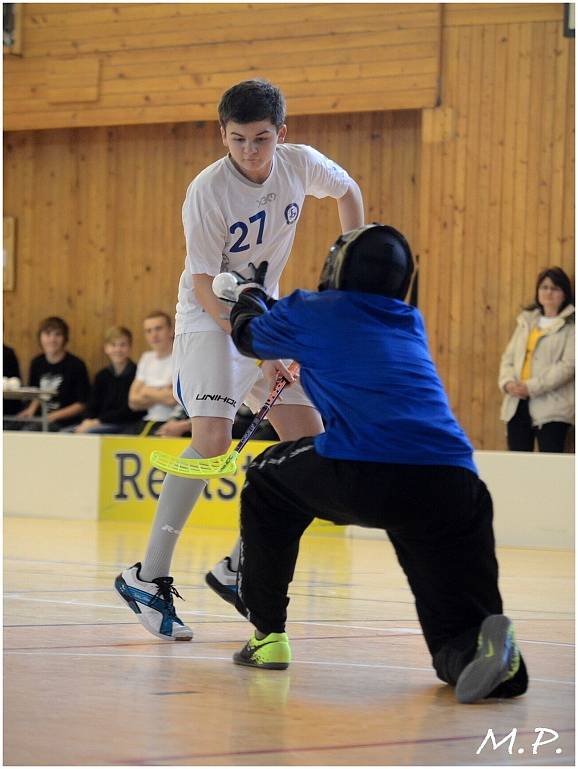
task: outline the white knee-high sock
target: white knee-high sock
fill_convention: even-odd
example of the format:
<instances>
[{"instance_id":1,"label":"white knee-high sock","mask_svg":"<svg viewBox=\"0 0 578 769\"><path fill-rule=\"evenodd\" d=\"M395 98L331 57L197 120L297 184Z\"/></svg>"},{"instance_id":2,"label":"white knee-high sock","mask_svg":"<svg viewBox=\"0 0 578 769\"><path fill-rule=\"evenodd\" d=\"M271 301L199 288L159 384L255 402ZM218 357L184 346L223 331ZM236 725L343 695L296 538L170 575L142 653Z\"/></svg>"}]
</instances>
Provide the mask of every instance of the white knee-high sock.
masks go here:
<instances>
[{"instance_id":1,"label":"white knee-high sock","mask_svg":"<svg viewBox=\"0 0 578 769\"><path fill-rule=\"evenodd\" d=\"M236 542L234 547L229 557L230 558L231 568L234 571L239 571L240 546L241 542L240 537Z\"/></svg>"},{"instance_id":2,"label":"white knee-high sock","mask_svg":"<svg viewBox=\"0 0 578 769\"><path fill-rule=\"evenodd\" d=\"M207 482L202 479L190 479L167 474L162 486L153 523L146 554L142 563L140 575L144 581L151 581L156 578L168 576L173 554L178 538ZM200 454L189 446L180 456L184 458L201 458Z\"/></svg>"}]
</instances>

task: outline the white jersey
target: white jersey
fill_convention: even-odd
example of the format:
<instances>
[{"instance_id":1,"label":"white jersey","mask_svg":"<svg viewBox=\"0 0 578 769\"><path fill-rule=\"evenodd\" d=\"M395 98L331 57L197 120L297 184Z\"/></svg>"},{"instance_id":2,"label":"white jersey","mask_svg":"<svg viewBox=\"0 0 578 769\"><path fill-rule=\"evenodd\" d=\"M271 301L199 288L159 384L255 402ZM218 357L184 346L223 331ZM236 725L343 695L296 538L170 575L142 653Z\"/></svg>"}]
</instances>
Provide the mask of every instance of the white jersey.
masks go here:
<instances>
[{"instance_id":1,"label":"white jersey","mask_svg":"<svg viewBox=\"0 0 578 769\"><path fill-rule=\"evenodd\" d=\"M273 158L271 173L264 183L254 183L241 174L228 156L220 159L201 172L189 185L182 212L187 251L184 270L180 278L175 328L175 334L221 329L196 300L192 284L193 274L216 275L220 272L234 270L249 277L249 262L257 265L266 259L269 264L265 288L270 295L277 296L279 280L290 253L305 196L340 198L348 191L350 178L346 171L309 145L279 144Z\"/></svg>"},{"instance_id":2,"label":"white jersey","mask_svg":"<svg viewBox=\"0 0 578 769\"><path fill-rule=\"evenodd\" d=\"M172 385L172 353L164 357L158 357L154 351L147 351L142 354L138 363L135 379L144 382L145 386L156 387L164 387ZM166 421L171 418L176 406L169 406L158 402L150 407L144 419L151 421Z\"/></svg>"}]
</instances>

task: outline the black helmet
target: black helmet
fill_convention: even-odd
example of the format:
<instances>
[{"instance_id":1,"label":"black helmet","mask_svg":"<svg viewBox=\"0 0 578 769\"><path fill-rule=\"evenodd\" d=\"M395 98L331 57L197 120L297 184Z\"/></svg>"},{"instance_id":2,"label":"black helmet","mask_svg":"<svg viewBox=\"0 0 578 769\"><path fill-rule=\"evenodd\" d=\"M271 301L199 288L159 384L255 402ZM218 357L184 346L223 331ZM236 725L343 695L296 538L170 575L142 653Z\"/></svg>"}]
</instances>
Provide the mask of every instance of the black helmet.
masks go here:
<instances>
[{"instance_id":1,"label":"black helmet","mask_svg":"<svg viewBox=\"0 0 578 769\"><path fill-rule=\"evenodd\" d=\"M404 236L391 226L376 224L369 224L345 233L338 238L331 248L327 257L320 277L319 290L336 289L372 293L403 300L407 294L414 268L413 260L410 248Z\"/></svg>"}]
</instances>

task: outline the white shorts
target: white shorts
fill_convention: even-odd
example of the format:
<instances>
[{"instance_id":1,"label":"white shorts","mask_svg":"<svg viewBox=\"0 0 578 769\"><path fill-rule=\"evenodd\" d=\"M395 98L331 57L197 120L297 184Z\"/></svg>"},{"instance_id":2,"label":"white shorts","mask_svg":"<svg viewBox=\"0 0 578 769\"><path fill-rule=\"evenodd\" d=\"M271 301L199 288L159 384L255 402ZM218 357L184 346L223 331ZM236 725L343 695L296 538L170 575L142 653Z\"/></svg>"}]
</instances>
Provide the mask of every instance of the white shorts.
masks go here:
<instances>
[{"instance_id":1,"label":"white shorts","mask_svg":"<svg viewBox=\"0 0 578 769\"><path fill-rule=\"evenodd\" d=\"M255 413L260 410L271 390L271 385L253 359L241 355L235 347L229 335L219 331L202 331L180 334L175 337L173 348L173 393L175 398L183 407L189 417L203 416L228 418L233 421L240 406L243 402ZM299 382L284 390L281 397L276 403L314 407L305 394Z\"/></svg>"}]
</instances>

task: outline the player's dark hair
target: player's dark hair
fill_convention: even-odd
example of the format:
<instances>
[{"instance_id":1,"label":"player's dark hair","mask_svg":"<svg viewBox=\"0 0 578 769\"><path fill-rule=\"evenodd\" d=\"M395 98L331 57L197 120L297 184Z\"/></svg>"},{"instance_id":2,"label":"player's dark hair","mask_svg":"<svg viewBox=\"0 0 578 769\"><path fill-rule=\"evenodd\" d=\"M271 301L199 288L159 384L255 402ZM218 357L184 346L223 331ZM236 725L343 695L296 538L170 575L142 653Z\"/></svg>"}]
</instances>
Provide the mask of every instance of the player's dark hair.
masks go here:
<instances>
[{"instance_id":1,"label":"player's dark hair","mask_svg":"<svg viewBox=\"0 0 578 769\"><path fill-rule=\"evenodd\" d=\"M539 288L542 282L547 278L551 280L553 284L562 290L564 294L564 299L557 313L562 312L567 306L574 303L574 294L570 280L568 276L562 268L554 266L554 267L547 268L540 272L536 280L534 301L523 309L529 310L540 309L541 313L544 314L544 309L539 300Z\"/></svg>"},{"instance_id":2,"label":"player's dark hair","mask_svg":"<svg viewBox=\"0 0 578 769\"><path fill-rule=\"evenodd\" d=\"M240 124L244 124L269 119L278 131L285 122L286 112L285 100L281 90L266 80L256 79L241 82L233 86L224 93L219 104L218 111L220 125L225 129L228 122L232 121Z\"/></svg>"},{"instance_id":3,"label":"player's dark hair","mask_svg":"<svg viewBox=\"0 0 578 769\"><path fill-rule=\"evenodd\" d=\"M40 342L40 337L43 332L53 331L57 331L61 333L64 339L64 344L68 343L69 337L69 325L61 318L56 316L52 316L42 320L38 328L37 337L39 344Z\"/></svg>"}]
</instances>

